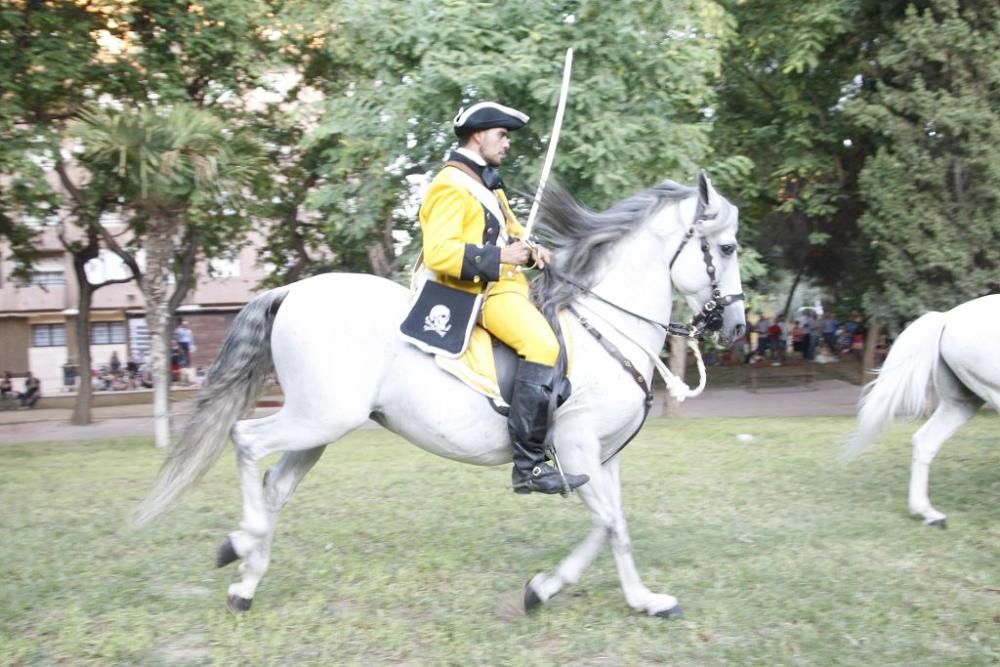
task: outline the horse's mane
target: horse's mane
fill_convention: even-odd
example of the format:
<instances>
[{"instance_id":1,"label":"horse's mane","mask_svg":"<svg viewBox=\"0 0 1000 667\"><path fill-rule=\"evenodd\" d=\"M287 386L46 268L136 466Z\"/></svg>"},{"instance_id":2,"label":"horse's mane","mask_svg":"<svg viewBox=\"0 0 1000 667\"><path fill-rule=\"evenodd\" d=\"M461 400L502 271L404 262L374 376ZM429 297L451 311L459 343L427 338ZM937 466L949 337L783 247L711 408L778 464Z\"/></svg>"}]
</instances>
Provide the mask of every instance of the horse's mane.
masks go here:
<instances>
[{"instance_id":1,"label":"horse's mane","mask_svg":"<svg viewBox=\"0 0 1000 667\"><path fill-rule=\"evenodd\" d=\"M532 299L552 324L557 312L580 293L579 288L553 275L555 273L566 276L579 285L589 288L597 281L603 261L612 247L626 235L637 228L667 204L685 199L695 194L696 189L666 180L617 203L605 211L594 211L582 205L567 191L557 184L550 182L544 193L540 206L537 227L544 244L553 249L555 272L545 271L532 284Z\"/></svg>"}]
</instances>

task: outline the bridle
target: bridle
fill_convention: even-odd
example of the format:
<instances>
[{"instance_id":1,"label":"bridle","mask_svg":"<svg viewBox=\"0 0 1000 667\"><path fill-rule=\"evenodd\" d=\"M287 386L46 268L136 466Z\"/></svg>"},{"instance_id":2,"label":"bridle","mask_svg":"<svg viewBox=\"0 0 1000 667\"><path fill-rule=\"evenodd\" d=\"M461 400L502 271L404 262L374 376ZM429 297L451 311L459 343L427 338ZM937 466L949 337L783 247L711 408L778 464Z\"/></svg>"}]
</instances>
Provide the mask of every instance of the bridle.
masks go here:
<instances>
[{"instance_id":1,"label":"bridle","mask_svg":"<svg viewBox=\"0 0 1000 667\"><path fill-rule=\"evenodd\" d=\"M741 293L722 296L718 283L717 273L710 250L710 246L702 226L703 221L715 218L705 214L705 202L699 197L696 208L694 220L682 239L669 264L668 271L672 272L672 268L689 240L697 233L707 273L711 283L711 296L703 305L701 310L693 316L691 325L678 325L688 329L687 335L691 337L701 336L705 331L717 332L723 325L723 310L731 304L745 300L745 295ZM678 335L686 335L682 333L675 333L668 326L668 332ZM671 327L676 325L671 322Z\"/></svg>"},{"instance_id":2,"label":"bridle","mask_svg":"<svg viewBox=\"0 0 1000 667\"><path fill-rule=\"evenodd\" d=\"M666 324L632 311L603 297L549 265L544 270L554 278L569 283L584 293L624 313L665 330L668 334L688 338L698 363L701 380L698 388L692 391L660 362L658 355L647 352L673 396L670 379L680 384L689 396L697 395L704 387L704 367L694 339L701 336L707 331L715 332L721 329L723 324L722 312L726 306L746 299L742 293L722 296L718 283L717 272L702 225L704 221L712 218L706 215L704 203L699 196L694 218L670 261L668 271L672 272L673 267L685 246L696 234L699 238L707 273L711 282L712 294L710 298L693 318L691 324L672 322ZM643 417L636 429L602 464L611 459L633 440L644 424L654 401L652 381L648 382L640 370L603 333L576 310L572 304L567 308L577 319L583 328L594 337L610 356L617 361L645 394ZM626 335L626 339L634 341Z\"/></svg>"},{"instance_id":3,"label":"bridle","mask_svg":"<svg viewBox=\"0 0 1000 667\"><path fill-rule=\"evenodd\" d=\"M669 263L668 271L672 272L673 267L688 242L696 235L699 239L707 274L711 284L711 296L694 316L690 324L675 322L664 323L632 311L605 298L551 266L546 267L546 272L555 278L571 284L582 292L624 313L665 330L670 335L694 338L704 335L706 331L711 332L718 332L723 327L723 309L732 304L746 299L743 293L723 296L719 287L717 273L710 250L710 246L702 226L703 221L715 218L705 214L705 203L699 197L694 218Z\"/></svg>"}]
</instances>

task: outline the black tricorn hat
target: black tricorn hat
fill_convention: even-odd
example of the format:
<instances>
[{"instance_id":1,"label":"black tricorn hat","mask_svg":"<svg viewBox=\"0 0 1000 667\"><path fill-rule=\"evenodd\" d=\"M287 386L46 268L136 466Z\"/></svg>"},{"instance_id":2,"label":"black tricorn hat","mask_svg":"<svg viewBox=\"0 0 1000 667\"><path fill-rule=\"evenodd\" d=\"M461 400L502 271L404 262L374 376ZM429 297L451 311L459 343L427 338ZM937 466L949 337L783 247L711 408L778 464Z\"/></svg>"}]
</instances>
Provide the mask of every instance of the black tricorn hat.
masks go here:
<instances>
[{"instance_id":1,"label":"black tricorn hat","mask_svg":"<svg viewBox=\"0 0 1000 667\"><path fill-rule=\"evenodd\" d=\"M461 108L455 117L453 123L455 134L461 137L477 131L500 127L513 131L521 128L530 120L527 115L515 109L493 102L479 102L467 108Z\"/></svg>"}]
</instances>

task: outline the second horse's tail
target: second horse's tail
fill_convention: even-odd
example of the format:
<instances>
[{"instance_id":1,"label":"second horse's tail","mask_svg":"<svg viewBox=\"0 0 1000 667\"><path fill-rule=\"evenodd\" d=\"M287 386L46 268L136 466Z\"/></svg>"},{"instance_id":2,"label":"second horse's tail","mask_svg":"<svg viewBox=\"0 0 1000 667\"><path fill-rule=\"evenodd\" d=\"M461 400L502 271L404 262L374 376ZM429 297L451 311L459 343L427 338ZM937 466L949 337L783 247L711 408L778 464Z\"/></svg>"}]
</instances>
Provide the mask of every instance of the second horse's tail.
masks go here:
<instances>
[{"instance_id":1,"label":"second horse's tail","mask_svg":"<svg viewBox=\"0 0 1000 667\"><path fill-rule=\"evenodd\" d=\"M261 295L246 305L233 321L217 358L206 374L204 383L198 395L195 411L178 440L171 448L149 495L140 505L133 518L133 525L142 526L159 515L188 488L200 479L217 460L226 445L231 428L238 419L248 416L254 408L272 368L270 337L274 318L289 288L277 288Z\"/></svg>"},{"instance_id":2,"label":"second horse's tail","mask_svg":"<svg viewBox=\"0 0 1000 667\"><path fill-rule=\"evenodd\" d=\"M863 452L882 432L895 416L918 417L926 412L933 372L939 361L940 340L946 315L940 312L930 312L917 319L906 328L895 341L876 379L867 385L859 405L857 428L853 433L841 458L848 461Z\"/></svg>"}]
</instances>

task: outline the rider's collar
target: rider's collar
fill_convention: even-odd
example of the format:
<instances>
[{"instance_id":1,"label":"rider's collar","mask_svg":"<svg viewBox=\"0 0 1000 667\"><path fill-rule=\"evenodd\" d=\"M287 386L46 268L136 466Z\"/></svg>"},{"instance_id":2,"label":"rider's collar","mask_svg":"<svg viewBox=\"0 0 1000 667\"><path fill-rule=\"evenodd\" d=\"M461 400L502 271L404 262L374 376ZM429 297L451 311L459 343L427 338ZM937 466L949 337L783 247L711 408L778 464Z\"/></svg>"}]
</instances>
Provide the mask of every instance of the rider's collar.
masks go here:
<instances>
[{"instance_id":1,"label":"rider's collar","mask_svg":"<svg viewBox=\"0 0 1000 667\"><path fill-rule=\"evenodd\" d=\"M483 158L477 153L466 148L460 147L453 151L449 156L449 160L459 161L466 164L478 174L487 188L491 190L494 190L503 188L503 182L495 168L488 166Z\"/></svg>"}]
</instances>

